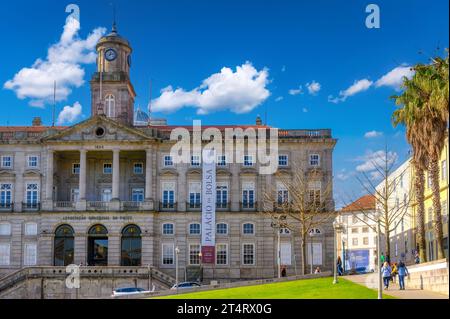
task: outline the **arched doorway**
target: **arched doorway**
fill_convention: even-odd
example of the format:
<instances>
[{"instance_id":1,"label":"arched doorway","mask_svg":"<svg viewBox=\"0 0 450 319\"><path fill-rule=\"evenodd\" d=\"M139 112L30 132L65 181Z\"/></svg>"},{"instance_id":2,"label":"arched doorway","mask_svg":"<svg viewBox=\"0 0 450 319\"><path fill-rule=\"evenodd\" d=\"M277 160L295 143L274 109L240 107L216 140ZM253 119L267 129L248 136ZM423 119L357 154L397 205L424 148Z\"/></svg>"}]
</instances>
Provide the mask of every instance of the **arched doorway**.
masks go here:
<instances>
[{"instance_id":1,"label":"arched doorway","mask_svg":"<svg viewBox=\"0 0 450 319\"><path fill-rule=\"evenodd\" d=\"M108 262L108 232L105 226L101 225L95 225L89 230L88 235L88 266L107 266Z\"/></svg>"},{"instance_id":2,"label":"arched doorway","mask_svg":"<svg viewBox=\"0 0 450 319\"><path fill-rule=\"evenodd\" d=\"M138 226L134 225L129 225L123 229L122 233L121 244L121 266L141 266L142 246L141 230Z\"/></svg>"},{"instance_id":3,"label":"arched doorway","mask_svg":"<svg viewBox=\"0 0 450 319\"><path fill-rule=\"evenodd\" d=\"M74 232L72 227L68 225L62 225L55 230L54 244L54 266L67 266L74 263Z\"/></svg>"}]
</instances>

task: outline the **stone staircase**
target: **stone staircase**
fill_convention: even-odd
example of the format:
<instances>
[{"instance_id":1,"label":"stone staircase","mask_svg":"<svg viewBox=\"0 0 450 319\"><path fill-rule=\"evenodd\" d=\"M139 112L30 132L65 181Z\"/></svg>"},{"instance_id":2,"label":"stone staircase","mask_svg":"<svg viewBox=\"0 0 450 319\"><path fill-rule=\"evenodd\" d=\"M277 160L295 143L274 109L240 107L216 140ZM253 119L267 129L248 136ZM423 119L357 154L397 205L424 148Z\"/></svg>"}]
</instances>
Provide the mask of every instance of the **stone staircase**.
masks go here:
<instances>
[{"instance_id":1,"label":"stone staircase","mask_svg":"<svg viewBox=\"0 0 450 319\"><path fill-rule=\"evenodd\" d=\"M17 299L67 299L90 298L109 298L114 289L124 287L137 287L151 290L154 286L158 292L164 290L171 288L175 283L175 279L159 270L153 267L80 267L80 289L71 289L67 288L65 283L66 279L69 275L66 271L66 267L27 267L0 277L0 299L8 299L12 298Z\"/></svg>"}]
</instances>

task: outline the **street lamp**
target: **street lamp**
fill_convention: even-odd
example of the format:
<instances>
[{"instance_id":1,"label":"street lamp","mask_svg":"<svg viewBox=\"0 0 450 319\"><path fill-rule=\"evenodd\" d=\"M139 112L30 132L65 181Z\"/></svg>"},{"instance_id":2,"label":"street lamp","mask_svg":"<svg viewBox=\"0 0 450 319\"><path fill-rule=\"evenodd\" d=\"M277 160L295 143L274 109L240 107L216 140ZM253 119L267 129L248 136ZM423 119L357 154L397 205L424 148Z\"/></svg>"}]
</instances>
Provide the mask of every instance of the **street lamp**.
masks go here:
<instances>
[{"instance_id":1,"label":"street lamp","mask_svg":"<svg viewBox=\"0 0 450 319\"><path fill-rule=\"evenodd\" d=\"M200 251L198 255L199 256L200 266L199 281L200 284L203 280L203 275L202 260L203 255L201 251Z\"/></svg>"},{"instance_id":2,"label":"street lamp","mask_svg":"<svg viewBox=\"0 0 450 319\"><path fill-rule=\"evenodd\" d=\"M342 232L343 228L342 224L336 220L333 222L334 234L334 277L333 284L337 284L338 283L337 270L337 234Z\"/></svg>"},{"instance_id":3,"label":"street lamp","mask_svg":"<svg viewBox=\"0 0 450 319\"><path fill-rule=\"evenodd\" d=\"M176 265L175 264L176 268L176 273L175 277L176 283L176 291L178 295L178 276L179 278L178 273L178 256L180 252L180 250L177 246L175 249L176 257L175 261Z\"/></svg>"},{"instance_id":4,"label":"street lamp","mask_svg":"<svg viewBox=\"0 0 450 319\"><path fill-rule=\"evenodd\" d=\"M310 251L310 266L311 274L313 274L314 260L313 262L314 255L314 251L313 238L315 235L315 229L312 229L309 233L310 238L311 236Z\"/></svg>"}]
</instances>

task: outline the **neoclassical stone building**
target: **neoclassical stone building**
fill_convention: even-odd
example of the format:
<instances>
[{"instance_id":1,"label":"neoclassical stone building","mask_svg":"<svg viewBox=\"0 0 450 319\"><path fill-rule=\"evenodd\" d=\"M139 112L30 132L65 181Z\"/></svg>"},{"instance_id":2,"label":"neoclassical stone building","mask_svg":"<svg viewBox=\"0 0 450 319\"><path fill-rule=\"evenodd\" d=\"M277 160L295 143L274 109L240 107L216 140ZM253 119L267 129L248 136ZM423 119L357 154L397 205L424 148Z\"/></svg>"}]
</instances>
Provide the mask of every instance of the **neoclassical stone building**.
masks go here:
<instances>
[{"instance_id":1,"label":"neoclassical stone building","mask_svg":"<svg viewBox=\"0 0 450 319\"><path fill-rule=\"evenodd\" d=\"M277 183L277 175L260 175L257 161L248 156L240 163L230 163L222 157L217 164L216 264L202 265L200 260L201 224L201 163L194 156L190 164L175 164L169 152L175 142L170 140L170 133L176 126L168 126L162 121L147 121L142 110L135 117L134 106L135 91L130 79L131 56L132 50L130 43L113 28L112 32L100 40L97 46L98 56L97 71L91 78L92 116L85 121L70 127L46 127L36 118L30 127L0 127L0 275L31 266L65 266L71 264L82 264L86 266L152 266L170 275L175 276L175 259L178 251L180 280L187 279L197 270L203 269L204 279L231 280L274 277L277 273L277 230L271 227L271 218L259 212L265 191ZM321 188L332 180L332 154L336 141L329 130L299 130L279 130L279 174L292 174L292 162L301 163L302 169L320 171L320 179L310 182L310 192L320 194ZM294 274L301 266L300 241L295 230L281 230L281 258L289 274ZM331 222L319 230L320 235L314 238L314 265L331 270L333 263L333 232ZM258 119L255 125L239 127L268 129ZM279 194L285 194L284 189L278 189ZM235 126L217 127L221 130Z\"/></svg>"}]
</instances>

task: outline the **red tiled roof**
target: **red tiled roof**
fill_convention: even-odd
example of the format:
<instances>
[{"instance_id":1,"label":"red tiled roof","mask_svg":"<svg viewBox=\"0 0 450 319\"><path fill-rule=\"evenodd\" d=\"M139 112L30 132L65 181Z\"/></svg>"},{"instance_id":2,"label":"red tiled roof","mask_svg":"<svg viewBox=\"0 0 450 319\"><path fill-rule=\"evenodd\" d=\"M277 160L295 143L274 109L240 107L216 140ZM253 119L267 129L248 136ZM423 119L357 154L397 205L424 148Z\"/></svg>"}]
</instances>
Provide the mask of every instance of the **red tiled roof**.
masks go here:
<instances>
[{"instance_id":1,"label":"red tiled roof","mask_svg":"<svg viewBox=\"0 0 450 319\"><path fill-rule=\"evenodd\" d=\"M375 208L376 200L375 196L371 195L365 195L342 209L343 212L364 211L365 210L374 210Z\"/></svg>"}]
</instances>

